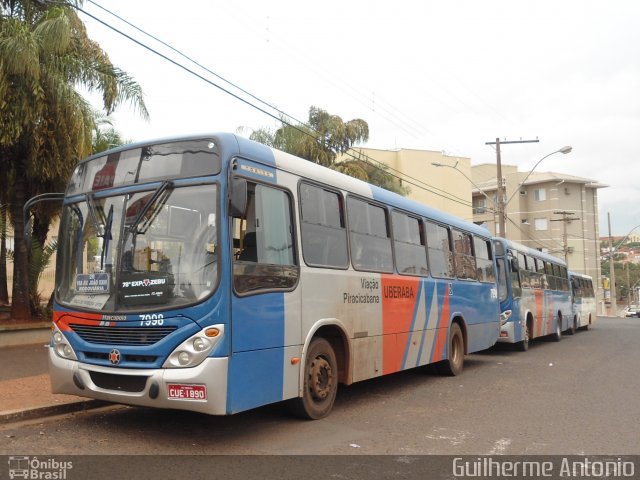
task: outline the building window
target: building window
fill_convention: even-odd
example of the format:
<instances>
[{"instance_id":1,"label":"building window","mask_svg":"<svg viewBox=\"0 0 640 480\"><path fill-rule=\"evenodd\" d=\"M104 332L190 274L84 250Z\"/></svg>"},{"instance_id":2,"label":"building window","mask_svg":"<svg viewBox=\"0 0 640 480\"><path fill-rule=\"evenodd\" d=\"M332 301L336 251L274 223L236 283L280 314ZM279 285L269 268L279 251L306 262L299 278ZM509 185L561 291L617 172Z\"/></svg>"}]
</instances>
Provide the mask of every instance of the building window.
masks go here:
<instances>
[{"instance_id":1,"label":"building window","mask_svg":"<svg viewBox=\"0 0 640 480\"><path fill-rule=\"evenodd\" d=\"M539 231L543 231L548 229L548 223L546 218L536 218L534 221L535 230Z\"/></svg>"},{"instance_id":2,"label":"building window","mask_svg":"<svg viewBox=\"0 0 640 480\"><path fill-rule=\"evenodd\" d=\"M534 192L534 200L537 201L544 201L547 199L546 196L546 189L542 188L540 189L535 189Z\"/></svg>"},{"instance_id":3,"label":"building window","mask_svg":"<svg viewBox=\"0 0 640 480\"><path fill-rule=\"evenodd\" d=\"M486 213L486 203L485 198L474 198L473 201L473 214L482 214Z\"/></svg>"}]
</instances>

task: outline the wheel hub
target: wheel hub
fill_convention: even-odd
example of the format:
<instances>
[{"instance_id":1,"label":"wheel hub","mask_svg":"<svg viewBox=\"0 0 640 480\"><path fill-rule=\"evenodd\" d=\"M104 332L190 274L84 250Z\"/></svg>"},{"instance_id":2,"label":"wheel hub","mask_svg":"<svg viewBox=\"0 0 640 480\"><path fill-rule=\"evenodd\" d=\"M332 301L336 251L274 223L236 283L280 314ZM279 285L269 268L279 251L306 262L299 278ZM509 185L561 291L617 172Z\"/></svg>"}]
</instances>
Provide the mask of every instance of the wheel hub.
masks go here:
<instances>
[{"instance_id":1,"label":"wheel hub","mask_svg":"<svg viewBox=\"0 0 640 480\"><path fill-rule=\"evenodd\" d=\"M309 371L309 388L313 397L319 400L325 399L331 392L333 381L333 372L331 366L328 361L323 358L319 357L312 362Z\"/></svg>"}]
</instances>

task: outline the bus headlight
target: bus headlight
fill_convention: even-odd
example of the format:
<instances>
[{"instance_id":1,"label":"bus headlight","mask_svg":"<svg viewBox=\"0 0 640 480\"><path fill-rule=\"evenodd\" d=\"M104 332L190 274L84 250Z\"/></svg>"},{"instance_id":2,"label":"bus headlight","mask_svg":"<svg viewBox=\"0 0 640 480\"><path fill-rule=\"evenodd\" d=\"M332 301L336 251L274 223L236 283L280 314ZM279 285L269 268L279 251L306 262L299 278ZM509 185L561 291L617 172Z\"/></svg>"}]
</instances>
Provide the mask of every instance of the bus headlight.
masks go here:
<instances>
[{"instance_id":1,"label":"bus headlight","mask_svg":"<svg viewBox=\"0 0 640 480\"><path fill-rule=\"evenodd\" d=\"M500 314L500 322L501 326L505 324L508 321L512 314L512 310L506 310Z\"/></svg>"},{"instance_id":2,"label":"bus headlight","mask_svg":"<svg viewBox=\"0 0 640 480\"><path fill-rule=\"evenodd\" d=\"M195 366L201 363L207 356L223 335L224 329L224 325L215 325L197 333L184 341L172 352L164 363L162 368L182 368ZM215 336L210 335L213 330L218 331Z\"/></svg>"},{"instance_id":3,"label":"bus headlight","mask_svg":"<svg viewBox=\"0 0 640 480\"><path fill-rule=\"evenodd\" d=\"M65 337L55 324L54 324L52 328L52 341L54 350L57 355L62 358L73 360L77 360L77 356Z\"/></svg>"}]
</instances>

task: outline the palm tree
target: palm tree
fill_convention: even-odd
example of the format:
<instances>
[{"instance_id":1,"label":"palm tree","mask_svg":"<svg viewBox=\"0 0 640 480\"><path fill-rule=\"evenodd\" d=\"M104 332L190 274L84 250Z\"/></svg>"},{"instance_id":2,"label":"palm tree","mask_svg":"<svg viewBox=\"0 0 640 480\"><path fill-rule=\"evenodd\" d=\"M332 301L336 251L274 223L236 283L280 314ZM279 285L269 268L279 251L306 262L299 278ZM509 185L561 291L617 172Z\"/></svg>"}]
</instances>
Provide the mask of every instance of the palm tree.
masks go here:
<instances>
[{"instance_id":1,"label":"palm tree","mask_svg":"<svg viewBox=\"0 0 640 480\"><path fill-rule=\"evenodd\" d=\"M72 0L51 3L35 0L0 0L0 150L2 154L0 168L13 176L13 192L9 204L9 216L14 228L14 273L11 317L17 320L31 319L29 303L29 274L28 253L24 240L24 224L21 209L28 197L47 191L61 191L77 160L90 153L94 122L93 113L87 101L75 90L76 84L101 93L105 110L108 115L121 103L131 101L144 118L148 117L140 87L124 72L112 65L106 53L88 37L84 26L73 7L80 2ZM55 209L43 203L36 208L34 214L34 236L43 244Z\"/></svg>"},{"instance_id":2,"label":"palm tree","mask_svg":"<svg viewBox=\"0 0 640 480\"><path fill-rule=\"evenodd\" d=\"M351 176L406 196L410 189L403 186L391 175L387 171L388 167L376 162L372 163L361 155L355 156L348 160L336 161L339 154L347 153L354 145L368 140L369 131L367 122L361 119L355 119L345 122L339 116L330 114L325 110L312 106L309 111L309 117L306 124L290 124L285 118L281 118L282 126L274 131L267 128L262 128L252 131L249 138L256 141L341 172ZM246 129L240 128L238 133L243 133Z\"/></svg>"}]
</instances>

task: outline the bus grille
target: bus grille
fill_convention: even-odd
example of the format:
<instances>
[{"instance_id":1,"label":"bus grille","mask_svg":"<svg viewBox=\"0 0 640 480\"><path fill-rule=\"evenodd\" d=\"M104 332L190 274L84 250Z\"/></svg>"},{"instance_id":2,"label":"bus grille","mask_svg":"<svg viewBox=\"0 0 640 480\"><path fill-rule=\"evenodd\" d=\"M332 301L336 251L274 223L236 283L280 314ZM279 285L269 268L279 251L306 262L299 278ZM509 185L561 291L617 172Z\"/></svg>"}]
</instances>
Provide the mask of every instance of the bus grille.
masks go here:
<instances>
[{"instance_id":1,"label":"bus grille","mask_svg":"<svg viewBox=\"0 0 640 480\"><path fill-rule=\"evenodd\" d=\"M90 377L95 385L101 388L111 390L116 390L128 392L142 392L145 388L148 377L144 376L119 375L90 371Z\"/></svg>"},{"instance_id":2,"label":"bus grille","mask_svg":"<svg viewBox=\"0 0 640 480\"><path fill-rule=\"evenodd\" d=\"M114 345L145 346L155 344L174 331L176 326L160 327L122 327L96 326L76 324L70 324L71 329L88 343L99 344Z\"/></svg>"}]
</instances>

